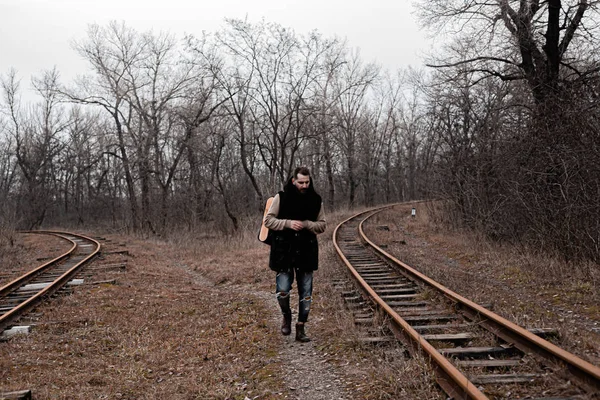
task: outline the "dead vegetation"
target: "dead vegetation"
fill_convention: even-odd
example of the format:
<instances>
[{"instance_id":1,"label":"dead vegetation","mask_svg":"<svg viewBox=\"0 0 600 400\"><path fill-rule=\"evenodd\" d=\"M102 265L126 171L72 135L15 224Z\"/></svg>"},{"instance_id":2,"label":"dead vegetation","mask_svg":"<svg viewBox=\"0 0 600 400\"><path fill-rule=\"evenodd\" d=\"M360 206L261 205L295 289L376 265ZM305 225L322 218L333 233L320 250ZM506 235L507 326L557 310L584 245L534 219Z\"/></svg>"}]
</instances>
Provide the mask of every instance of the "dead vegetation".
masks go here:
<instances>
[{"instance_id":1,"label":"dead vegetation","mask_svg":"<svg viewBox=\"0 0 600 400\"><path fill-rule=\"evenodd\" d=\"M107 283L77 287L70 296L59 296L41 306L28 318L36 324L32 333L0 344L0 391L31 389L35 399L78 399L101 398L144 399L263 399L302 398L299 389L288 384L291 371L290 359L281 358L282 348L288 342L279 333L279 316L273 312L273 274L267 267L268 247L256 241L254 231L231 240L220 237L189 238L183 235L172 242L106 235L104 255L95 261L93 281L115 280L115 284ZM408 359L401 348L378 348L359 343L351 316L342 306L341 297L330 284L331 279L343 273L334 253L330 238L335 224L347 214L329 215L330 229L321 238L321 266L315 278L314 301L308 328L313 339L314 353L296 345L291 354L310 366L315 382L321 378L320 371L331 371L337 382L325 382L315 389L324 399L334 383L348 399L384 399L388 398L427 399L442 398L422 360ZM99 267L126 264L126 269Z\"/></svg>"},{"instance_id":2,"label":"dead vegetation","mask_svg":"<svg viewBox=\"0 0 600 400\"><path fill-rule=\"evenodd\" d=\"M131 255L125 272L116 272L117 285L104 284L78 289L70 296L61 296L39 308L40 317L33 334L16 338L1 346L3 390L32 389L36 399L109 398L147 399L170 398L244 399L246 395L261 393L262 398L277 398L270 391L279 368L273 359L276 349L275 331L267 324L263 306L255 301L250 291L222 290L200 276L188 272L197 262L191 253L178 254L172 245L121 237ZM116 262L121 255L111 255L95 262Z\"/></svg>"},{"instance_id":3,"label":"dead vegetation","mask_svg":"<svg viewBox=\"0 0 600 400\"><path fill-rule=\"evenodd\" d=\"M320 346L329 356L331 361L347 375L348 399L390 399L394 398L417 399L444 399L445 397L436 386L433 374L426 362L420 358L410 358L402 347L397 344L380 346L361 343L351 314L344 306L341 294L331 284L334 280L347 278L346 272L339 262L331 241L331 235L335 226L349 215L334 217L335 223L331 223L331 229L326 239L322 241L322 261L317 284L318 290L315 308L315 313L326 320L314 326L319 338L327 338Z\"/></svg>"},{"instance_id":4,"label":"dead vegetation","mask_svg":"<svg viewBox=\"0 0 600 400\"><path fill-rule=\"evenodd\" d=\"M324 399L335 385L347 399L444 399L425 360L409 358L399 345L378 347L361 343L352 318L331 282L346 277L330 241L334 226L350 213L328 215L329 229L321 238L321 266L315 277L314 301L308 329L314 341L310 351L279 335L279 321L273 296L273 274L267 267L268 247L257 242L252 230L233 239L214 237L192 238L183 234L169 242L108 235L103 256L94 261L93 281L116 281L112 284L84 285L39 307L30 317L36 324L32 333L0 344L0 391L32 389L36 399L78 399L101 398L144 399L263 399L302 398L304 392L289 382L294 363L308 363L314 379L336 377L313 389ZM542 260L515 249L505 252L488 243L465 235L455 236L434 226L420 206L416 218L410 218L409 207L387 212L366 226L368 233L404 261L438 279L456 291L480 302L494 301L494 310L514 321L529 327L559 327L562 336L559 344L597 364L598 338L588 328L597 320L598 288L594 267L576 271L548 258ZM552 279L547 272L567 275L569 279ZM389 230L372 229L385 223ZM100 267L126 264L125 268ZM288 357L281 356L288 345Z\"/></svg>"},{"instance_id":5,"label":"dead vegetation","mask_svg":"<svg viewBox=\"0 0 600 400\"><path fill-rule=\"evenodd\" d=\"M0 235L0 287L8 283L25 272L50 260L69 250L71 246L68 242L53 235L23 234L13 232Z\"/></svg>"},{"instance_id":6,"label":"dead vegetation","mask_svg":"<svg viewBox=\"0 0 600 400\"><path fill-rule=\"evenodd\" d=\"M470 233L454 234L432 219L429 208L423 204L417 206L417 217L411 217L409 206L382 213L370 222L366 233L375 239L376 243L389 245L387 250L406 263L437 280L458 293L479 303L492 303L493 311L524 327L557 328L561 334L557 344L597 365L600 361L600 311L597 306L600 302L600 266L590 263L569 263L548 254L543 254L524 247L497 245ZM388 225L389 232L373 228L382 224Z\"/></svg>"}]
</instances>

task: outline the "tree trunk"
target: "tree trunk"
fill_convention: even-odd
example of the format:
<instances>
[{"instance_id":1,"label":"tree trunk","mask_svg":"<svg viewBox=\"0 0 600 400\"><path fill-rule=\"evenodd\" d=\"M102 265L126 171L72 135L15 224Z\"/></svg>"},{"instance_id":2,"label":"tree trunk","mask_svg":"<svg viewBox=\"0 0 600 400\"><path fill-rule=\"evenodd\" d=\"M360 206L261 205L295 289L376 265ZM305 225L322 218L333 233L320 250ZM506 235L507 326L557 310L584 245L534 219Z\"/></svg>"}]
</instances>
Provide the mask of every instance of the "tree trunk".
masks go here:
<instances>
[{"instance_id":1,"label":"tree trunk","mask_svg":"<svg viewBox=\"0 0 600 400\"><path fill-rule=\"evenodd\" d=\"M128 197L130 205L133 232L139 231L139 213L135 191L134 181L132 176L130 163L125 144L123 129L119 118L118 107L118 103L112 115L116 125L120 154L123 165L127 185Z\"/></svg>"}]
</instances>

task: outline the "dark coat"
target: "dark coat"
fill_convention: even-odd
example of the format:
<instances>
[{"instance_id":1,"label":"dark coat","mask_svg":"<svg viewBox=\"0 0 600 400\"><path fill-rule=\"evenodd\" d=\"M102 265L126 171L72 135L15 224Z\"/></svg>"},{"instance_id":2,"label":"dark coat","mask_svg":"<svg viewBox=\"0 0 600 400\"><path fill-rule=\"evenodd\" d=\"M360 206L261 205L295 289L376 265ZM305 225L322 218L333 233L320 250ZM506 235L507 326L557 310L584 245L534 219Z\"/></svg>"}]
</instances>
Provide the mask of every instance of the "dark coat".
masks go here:
<instances>
[{"instance_id":1,"label":"dark coat","mask_svg":"<svg viewBox=\"0 0 600 400\"><path fill-rule=\"evenodd\" d=\"M272 231L272 238L269 265L270 269L279 272L285 271L295 268L305 271L313 271L318 269L318 243L316 235L307 229L296 231L289 229L281 231ZM283 219L316 221L319 215L321 207L321 198L312 188L312 181L306 193L300 193L290 180L279 194L280 200L280 207L277 219Z\"/></svg>"}]
</instances>

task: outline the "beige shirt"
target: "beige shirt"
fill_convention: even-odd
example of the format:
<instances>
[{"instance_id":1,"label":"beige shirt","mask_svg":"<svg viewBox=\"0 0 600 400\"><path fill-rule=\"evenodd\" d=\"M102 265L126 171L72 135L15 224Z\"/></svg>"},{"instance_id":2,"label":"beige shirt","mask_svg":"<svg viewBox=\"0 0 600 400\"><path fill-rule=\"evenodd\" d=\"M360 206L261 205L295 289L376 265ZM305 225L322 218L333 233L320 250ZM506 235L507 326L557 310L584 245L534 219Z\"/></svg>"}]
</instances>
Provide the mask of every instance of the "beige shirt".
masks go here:
<instances>
[{"instance_id":1,"label":"beige shirt","mask_svg":"<svg viewBox=\"0 0 600 400\"><path fill-rule=\"evenodd\" d=\"M279 219L277 218L280 206L280 198L278 193L274 198L272 203L264 219L265 227L272 230L280 231L286 229L291 229L291 220L285 219ZM302 221L304 228L315 234L319 234L325 231L326 227L326 223L323 210L323 203L321 205L318 216L316 221L306 220Z\"/></svg>"}]
</instances>

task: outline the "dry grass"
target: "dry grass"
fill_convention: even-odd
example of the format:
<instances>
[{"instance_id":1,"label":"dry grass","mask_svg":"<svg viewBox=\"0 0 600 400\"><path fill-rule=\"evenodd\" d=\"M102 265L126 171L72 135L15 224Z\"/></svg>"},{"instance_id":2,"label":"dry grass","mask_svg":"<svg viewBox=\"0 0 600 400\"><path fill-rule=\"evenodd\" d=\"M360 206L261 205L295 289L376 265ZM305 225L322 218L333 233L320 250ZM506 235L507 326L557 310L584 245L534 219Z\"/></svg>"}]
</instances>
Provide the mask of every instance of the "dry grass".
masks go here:
<instances>
[{"instance_id":1,"label":"dry grass","mask_svg":"<svg viewBox=\"0 0 600 400\"><path fill-rule=\"evenodd\" d=\"M18 337L0 345L0 391L32 389L36 399L87 399L91 398L154 399L270 399L297 398L297 394L285 382L290 369L280 356L284 341L279 334L274 309L274 275L267 267L268 247L257 241L255 229L248 229L245 233L227 239L217 235L192 238L184 233L169 242L112 236L106 250L129 250L130 256L107 254L94 265L127 262L127 270L96 271L92 280L116 279L117 283L77 287L72 295L58 297L38 308L33 318L38 324L31 335ZM400 258L462 294L481 302L493 301L497 312L525 326L558 327L563 335L559 344L593 362L598 353L598 338L589 332L590 317L598 320L598 282L596 265L573 269L549 257L535 257L523 250L504 249L469 235L457 235L441 229L428 220L425 210L419 207L417 218L410 218L409 208L399 208L400 212L387 212L367 226L368 233ZM341 295L331 283L346 276L332 246L331 237L335 225L351 213L328 214L329 228L320 238L321 264L315 276L314 302L309 323L309 333L316 342L317 357L302 356L303 362L323 363L333 370L348 399L443 399L425 362L407 357L400 347L375 347L361 344L350 312L344 309ZM388 225L389 231L373 229L380 225Z\"/></svg>"},{"instance_id":2,"label":"dry grass","mask_svg":"<svg viewBox=\"0 0 600 400\"><path fill-rule=\"evenodd\" d=\"M5 234L0 242L0 286L2 286L28 271L65 252L70 249L71 245L64 240L52 235L26 234L13 233L11 234Z\"/></svg>"},{"instance_id":3,"label":"dry grass","mask_svg":"<svg viewBox=\"0 0 600 400\"><path fill-rule=\"evenodd\" d=\"M192 238L183 234L169 242L108 235L103 258L95 261L95 265L127 262L127 270L95 271L92 281L115 279L117 283L77 287L70 296L60 296L40 306L30 318L37 324L32 334L14 338L0 345L0 391L32 389L36 399L87 399L91 398L152 399L269 399L295 398L294 390L284 384L290 367L281 363L280 352L283 341L274 322L273 304L267 304L256 294L264 294L274 302L274 273L267 268L268 247L256 241L256 232L249 230L231 240L217 236ZM347 398L376 399L400 398L415 399L433 399L442 398L420 360L405 359L402 349L379 349L359 344L350 313L343 309L340 294L330 285L330 279L343 273L334 253L330 237L336 223L349 214L329 215L329 231L321 237L321 266L315 277L314 301L308 328L320 355L315 359L304 357L305 362L326 363L326 368L335 370ZM130 256L108 253L128 249Z\"/></svg>"},{"instance_id":4,"label":"dry grass","mask_svg":"<svg viewBox=\"0 0 600 400\"><path fill-rule=\"evenodd\" d=\"M369 223L367 233L379 243L388 245L388 251L407 263L444 284L451 289L477 302L493 304L494 311L525 327L553 327L559 329L561 337L557 344L596 364L600 363L600 337L593 330L600 327L600 313L597 304L600 304L600 266L589 264L572 265L549 255L537 254L529 249L497 245L472 234L451 232L432 221L427 207L418 205L417 218L410 217L410 207L399 207L395 210L382 213ZM382 231L374 228L384 223L391 231Z\"/></svg>"},{"instance_id":5,"label":"dry grass","mask_svg":"<svg viewBox=\"0 0 600 400\"><path fill-rule=\"evenodd\" d=\"M249 292L234 290L221 290L202 277L188 272L197 263L194 252L177 253L173 246L163 243L122 238L133 257L129 260L127 272L116 276L118 284L81 288L70 296L58 297L38 310L42 315L32 335L16 338L0 346L2 390L33 388L36 399L110 398L147 399L183 399L198 398L221 399L243 399L247 396L260 394L262 398L278 398L271 391L279 368L274 359L277 350L274 330L266 322L264 309ZM105 263L118 262L119 255L106 256Z\"/></svg>"},{"instance_id":6,"label":"dry grass","mask_svg":"<svg viewBox=\"0 0 600 400\"><path fill-rule=\"evenodd\" d=\"M332 285L332 281L348 278L345 268L338 260L331 238L335 226L348 217L351 212L339 212L328 216L328 231L321 241L321 265L316 280L316 302L313 313L323 321L314 327L320 338L327 338L321 345L322 351L328 354L329 359L345 374L348 388L351 394L348 398L363 399L445 399L435 384L432 371L424 360L407 358L405 350L395 345L391 347L379 347L360 343L352 315L344 306L341 294ZM356 209L353 213L360 212Z\"/></svg>"}]
</instances>

